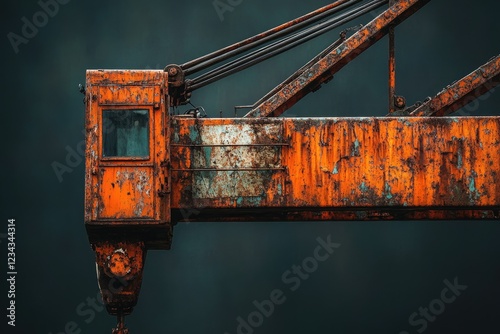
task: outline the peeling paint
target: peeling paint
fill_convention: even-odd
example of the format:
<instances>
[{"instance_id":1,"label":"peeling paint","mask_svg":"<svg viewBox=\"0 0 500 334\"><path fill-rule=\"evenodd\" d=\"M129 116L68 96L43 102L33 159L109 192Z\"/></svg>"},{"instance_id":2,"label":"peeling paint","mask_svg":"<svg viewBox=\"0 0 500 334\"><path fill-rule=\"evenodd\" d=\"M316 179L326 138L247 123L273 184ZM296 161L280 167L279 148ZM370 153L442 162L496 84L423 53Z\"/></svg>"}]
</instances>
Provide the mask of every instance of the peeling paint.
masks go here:
<instances>
[{"instance_id":1,"label":"peeling paint","mask_svg":"<svg viewBox=\"0 0 500 334\"><path fill-rule=\"evenodd\" d=\"M412 123L408 117L400 117L399 119L398 117L398 122L399 122L406 126L411 126L412 124Z\"/></svg>"},{"instance_id":2,"label":"peeling paint","mask_svg":"<svg viewBox=\"0 0 500 334\"><path fill-rule=\"evenodd\" d=\"M388 182L385 183L384 192L384 196L389 200L393 199L393 194L391 192L391 188Z\"/></svg>"},{"instance_id":3,"label":"peeling paint","mask_svg":"<svg viewBox=\"0 0 500 334\"><path fill-rule=\"evenodd\" d=\"M480 199L481 195L479 191L476 188L476 183L475 178L474 176L470 176L469 179L469 199L471 203L475 203L476 201Z\"/></svg>"},{"instance_id":4,"label":"peeling paint","mask_svg":"<svg viewBox=\"0 0 500 334\"><path fill-rule=\"evenodd\" d=\"M351 150L351 156L354 157L360 156L360 143L358 139L356 138L352 145Z\"/></svg>"},{"instance_id":5,"label":"peeling paint","mask_svg":"<svg viewBox=\"0 0 500 334\"><path fill-rule=\"evenodd\" d=\"M209 168L211 164L212 148L213 147L204 147L203 150L204 150L205 160L205 167L208 168Z\"/></svg>"},{"instance_id":6,"label":"peeling paint","mask_svg":"<svg viewBox=\"0 0 500 334\"><path fill-rule=\"evenodd\" d=\"M463 165L463 155L462 148L460 147L458 148L457 157L457 165L458 169L462 169Z\"/></svg>"},{"instance_id":7,"label":"peeling paint","mask_svg":"<svg viewBox=\"0 0 500 334\"><path fill-rule=\"evenodd\" d=\"M196 143L199 137L199 133L197 128L195 126L191 126L193 127L190 127L189 135L192 142L195 143Z\"/></svg>"},{"instance_id":8,"label":"peeling paint","mask_svg":"<svg viewBox=\"0 0 500 334\"><path fill-rule=\"evenodd\" d=\"M359 188L363 193L368 191L369 189L364 181L363 181L361 185L360 184Z\"/></svg>"},{"instance_id":9,"label":"peeling paint","mask_svg":"<svg viewBox=\"0 0 500 334\"><path fill-rule=\"evenodd\" d=\"M321 217L330 217L340 209L353 208L352 217L359 217L353 212L368 208L390 207L407 212L414 212L414 217L432 217L431 207L438 211L444 207L465 207L476 205L495 207L500 201L500 195L495 184L495 169L500 158L500 140L494 135L486 135L483 131L473 132L474 140L470 139L470 129L489 127L492 134L500 127L500 118L458 118L458 123L428 118L413 118L404 127L397 118L371 118L370 123L361 118L320 118L258 120L252 119L179 121L176 125L180 134L181 145L191 143L188 129L196 122L201 130L197 145L221 144L212 148L210 156L210 172L199 171L183 172L174 187L174 206L181 202L184 208L190 203L219 208L241 208L258 207L286 212L292 208L330 208ZM203 147L186 147L173 150L173 165L185 168L207 168L207 153ZM241 168L260 168L278 167L284 170L237 171ZM374 214L368 218L389 219L397 214ZM469 180L470 172L481 167L481 174ZM476 150L480 142L489 147L488 151ZM270 142L286 142L285 146L272 146ZM355 159L350 154L359 154Z\"/></svg>"},{"instance_id":10,"label":"peeling paint","mask_svg":"<svg viewBox=\"0 0 500 334\"><path fill-rule=\"evenodd\" d=\"M153 198L151 197L152 189L152 175L150 170L146 168L132 167L116 167L112 168L108 167L101 172L101 180L103 191L108 195L103 197L99 205L100 206L99 215L103 218L134 218L153 217Z\"/></svg>"},{"instance_id":11,"label":"peeling paint","mask_svg":"<svg viewBox=\"0 0 500 334\"><path fill-rule=\"evenodd\" d=\"M336 163L332 172L332 174L336 175L339 174L338 163Z\"/></svg>"}]
</instances>

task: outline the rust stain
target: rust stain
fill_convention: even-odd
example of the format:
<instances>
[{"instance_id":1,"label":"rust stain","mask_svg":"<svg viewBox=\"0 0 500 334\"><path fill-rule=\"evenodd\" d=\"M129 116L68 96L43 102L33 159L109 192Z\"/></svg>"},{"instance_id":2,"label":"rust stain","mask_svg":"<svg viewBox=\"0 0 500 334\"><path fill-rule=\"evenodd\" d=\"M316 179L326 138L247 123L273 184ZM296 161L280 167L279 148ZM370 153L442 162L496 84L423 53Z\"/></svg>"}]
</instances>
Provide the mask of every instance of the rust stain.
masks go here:
<instances>
[{"instance_id":1,"label":"rust stain","mask_svg":"<svg viewBox=\"0 0 500 334\"><path fill-rule=\"evenodd\" d=\"M442 207L499 207L500 197L496 168L500 159L500 120L497 116L476 118L348 118L278 119L267 120L274 126L268 128L269 136L278 139L275 143L286 141L287 145L270 148L238 147L235 139L221 140L224 130L237 134L244 122L239 119L236 126L233 120L217 119L192 120L176 119L173 125L177 145L172 153L172 167L183 171L183 175L173 181L172 208L194 207L203 204L204 210L236 208L242 203L249 207L286 209L291 208L336 208L341 209L358 208L362 211L372 208L388 207L405 210L420 208L439 211ZM282 167L283 171L265 173L217 170L223 168L257 167ZM265 128L261 120L249 119L244 128ZM244 143L256 143L269 140L262 137L258 140L252 137ZM190 146L194 144L200 145L219 144L223 146L214 147ZM206 136L201 133L211 133L211 129L217 129L215 136ZM210 170L195 172L198 168L214 168ZM195 126L200 133L192 135Z\"/></svg>"},{"instance_id":2,"label":"rust stain","mask_svg":"<svg viewBox=\"0 0 500 334\"><path fill-rule=\"evenodd\" d=\"M101 240L102 232L112 235L118 231L125 234L132 233L142 238L150 248L169 248L171 231L169 199L170 193L170 175L167 171L169 151L168 105L165 90L168 74L160 70L132 71L110 70L87 70L86 105L86 128L85 221L91 242ZM149 128L147 137L149 153L147 157L104 157L103 152L103 140L106 130L102 115L104 110L138 109L147 111Z\"/></svg>"},{"instance_id":3,"label":"rust stain","mask_svg":"<svg viewBox=\"0 0 500 334\"><path fill-rule=\"evenodd\" d=\"M110 167L101 169L100 178L100 182L101 202L99 208L99 217L104 218L143 218L145 217L154 218L154 209L152 193L153 191L153 178L152 171L146 167Z\"/></svg>"},{"instance_id":4,"label":"rust stain","mask_svg":"<svg viewBox=\"0 0 500 334\"><path fill-rule=\"evenodd\" d=\"M270 189L283 189L283 181L280 174L282 145L287 144L282 142L282 124L278 121L273 120L265 122L258 120L251 122L245 122L229 120L218 120L208 124L206 120L196 120L174 119L173 129L172 171L178 175L182 172L190 174L179 179L189 181L190 185L177 192L173 192L174 201L182 198L186 202L202 203L210 200L233 204L238 207L265 205L269 201L279 201L282 190L270 194ZM184 123L188 126L185 128L177 127Z\"/></svg>"},{"instance_id":5,"label":"rust stain","mask_svg":"<svg viewBox=\"0 0 500 334\"><path fill-rule=\"evenodd\" d=\"M119 241L119 242L108 241L94 243L93 247L95 251L99 285L102 297L107 310L110 314L117 315L121 314L126 315L131 313L133 308L137 303L139 293L142 281L142 276L146 254L146 250L144 242Z\"/></svg>"}]
</instances>

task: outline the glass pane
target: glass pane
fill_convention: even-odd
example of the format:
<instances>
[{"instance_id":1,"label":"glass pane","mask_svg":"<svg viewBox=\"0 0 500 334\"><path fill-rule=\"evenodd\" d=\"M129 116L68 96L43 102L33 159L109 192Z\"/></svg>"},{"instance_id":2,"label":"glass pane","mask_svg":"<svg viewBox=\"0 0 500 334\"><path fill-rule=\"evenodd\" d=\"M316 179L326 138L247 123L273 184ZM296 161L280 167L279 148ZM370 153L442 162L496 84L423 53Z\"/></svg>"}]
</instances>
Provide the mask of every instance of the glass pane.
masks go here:
<instances>
[{"instance_id":1,"label":"glass pane","mask_svg":"<svg viewBox=\"0 0 500 334\"><path fill-rule=\"evenodd\" d=\"M103 110L103 157L149 157L149 117L148 110Z\"/></svg>"}]
</instances>

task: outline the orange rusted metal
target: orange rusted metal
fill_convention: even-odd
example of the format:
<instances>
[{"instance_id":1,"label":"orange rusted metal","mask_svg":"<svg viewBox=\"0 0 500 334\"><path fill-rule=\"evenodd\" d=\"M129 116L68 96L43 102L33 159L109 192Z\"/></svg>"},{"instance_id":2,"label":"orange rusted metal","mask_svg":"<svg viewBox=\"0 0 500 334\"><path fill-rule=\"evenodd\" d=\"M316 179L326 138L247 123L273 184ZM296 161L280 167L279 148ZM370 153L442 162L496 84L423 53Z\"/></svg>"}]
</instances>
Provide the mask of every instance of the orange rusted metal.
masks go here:
<instances>
[{"instance_id":1,"label":"orange rusted metal","mask_svg":"<svg viewBox=\"0 0 500 334\"><path fill-rule=\"evenodd\" d=\"M96 257L99 284L104 302L109 313L115 315L126 315L131 313L133 308L136 304L142 281L142 275L146 253L145 243L141 241L133 242L129 240L120 242L97 242L93 244Z\"/></svg>"},{"instance_id":2,"label":"orange rusted metal","mask_svg":"<svg viewBox=\"0 0 500 334\"><path fill-rule=\"evenodd\" d=\"M128 315L136 304L141 284L146 249L166 249L170 248L171 232L169 198L169 177L164 166L169 156L168 135L168 97L165 92L166 74L160 71L88 71L86 95L86 127L85 222L90 241L96 253L96 260L100 290L108 312L119 316ZM133 136L142 138L142 146L127 145L126 141L119 143L117 137ZM116 328L115 333L126 333L126 328ZM126 115L133 117L127 121Z\"/></svg>"},{"instance_id":3,"label":"orange rusted metal","mask_svg":"<svg viewBox=\"0 0 500 334\"><path fill-rule=\"evenodd\" d=\"M171 232L169 202L169 177L164 166L168 159L168 128L167 97L165 93L166 73L159 71L88 71L86 97L87 102L86 129L87 133L85 219L91 241L99 238L101 229L105 227L114 233L140 233L149 247L169 248L169 236ZM116 140L117 124L107 122L104 115L108 111L116 112L120 117L134 111L148 121L143 131L146 147L150 149L142 156L122 156L106 155L103 139L106 135ZM123 134L134 135L134 127L121 130Z\"/></svg>"},{"instance_id":4,"label":"orange rusted metal","mask_svg":"<svg viewBox=\"0 0 500 334\"><path fill-rule=\"evenodd\" d=\"M273 95L245 115L245 117L263 117L278 116L282 114L307 94L315 90L351 61L387 34L390 28L398 25L431 0L400 0L354 34L329 54L313 65L296 79L286 85Z\"/></svg>"},{"instance_id":5,"label":"orange rusted metal","mask_svg":"<svg viewBox=\"0 0 500 334\"><path fill-rule=\"evenodd\" d=\"M500 84L500 54L470 74L449 86L437 95L414 110L411 114L413 116L444 116L453 113L481 96L495 87Z\"/></svg>"},{"instance_id":6,"label":"orange rusted metal","mask_svg":"<svg viewBox=\"0 0 500 334\"><path fill-rule=\"evenodd\" d=\"M235 119L187 119L173 117L171 133L175 136L171 139L172 209L177 220L337 220L402 219L498 218L500 207L500 187L497 183L500 154L500 118L393 118ZM187 216L181 214L194 209L201 211Z\"/></svg>"},{"instance_id":7,"label":"orange rusted metal","mask_svg":"<svg viewBox=\"0 0 500 334\"><path fill-rule=\"evenodd\" d=\"M144 264L146 255L146 250L144 242L132 242L128 240L125 242L97 242L92 245L96 255L97 273L99 285L104 304L109 314L118 316L118 326L111 332L114 334L127 334L128 332L124 325L124 316L130 314L137 303L142 281Z\"/></svg>"},{"instance_id":8,"label":"orange rusted metal","mask_svg":"<svg viewBox=\"0 0 500 334\"><path fill-rule=\"evenodd\" d=\"M395 100L396 78L396 74L395 51L395 36L394 27L390 27L389 30L389 112L394 114L395 110Z\"/></svg>"}]
</instances>

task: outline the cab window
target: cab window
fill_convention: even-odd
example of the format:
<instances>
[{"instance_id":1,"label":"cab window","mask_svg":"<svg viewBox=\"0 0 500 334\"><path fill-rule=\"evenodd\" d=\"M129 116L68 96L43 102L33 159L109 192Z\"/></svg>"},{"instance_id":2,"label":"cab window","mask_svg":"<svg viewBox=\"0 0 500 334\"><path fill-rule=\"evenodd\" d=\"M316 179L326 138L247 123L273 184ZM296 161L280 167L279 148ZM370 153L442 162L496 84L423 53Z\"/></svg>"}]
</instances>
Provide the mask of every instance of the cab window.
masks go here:
<instances>
[{"instance_id":1,"label":"cab window","mask_svg":"<svg viewBox=\"0 0 500 334\"><path fill-rule=\"evenodd\" d=\"M148 110L144 109L122 109L118 110L103 110L103 157L149 157L149 115Z\"/></svg>"}]
</instances>

